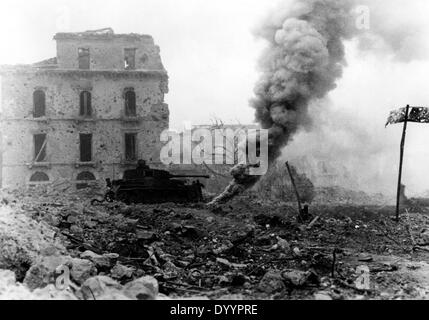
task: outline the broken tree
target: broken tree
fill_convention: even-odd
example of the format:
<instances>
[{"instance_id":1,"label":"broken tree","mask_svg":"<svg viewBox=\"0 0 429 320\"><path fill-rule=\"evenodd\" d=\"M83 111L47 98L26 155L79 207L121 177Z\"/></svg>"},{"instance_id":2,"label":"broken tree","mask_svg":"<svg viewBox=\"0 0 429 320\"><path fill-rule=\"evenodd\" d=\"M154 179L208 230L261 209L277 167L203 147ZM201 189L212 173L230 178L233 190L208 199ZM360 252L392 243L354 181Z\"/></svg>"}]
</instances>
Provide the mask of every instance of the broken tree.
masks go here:
<instances>
[{"instance_id":1,"label":"broken tree","mask_svg":"<svg viewBox=\"0 0 429 320\"><path fill-rule=\"evenodd\" d=\"M305 205L303 208L302 204L298 189L297 188L294 177L293 176L292 171L290 167L288 162L286 162L286 166L290 177L292 186L295 192L297 200L299 213L299 217L301 221L305 221L305 220L308 216L308 205Z\"/></svg>"}]
</instances>

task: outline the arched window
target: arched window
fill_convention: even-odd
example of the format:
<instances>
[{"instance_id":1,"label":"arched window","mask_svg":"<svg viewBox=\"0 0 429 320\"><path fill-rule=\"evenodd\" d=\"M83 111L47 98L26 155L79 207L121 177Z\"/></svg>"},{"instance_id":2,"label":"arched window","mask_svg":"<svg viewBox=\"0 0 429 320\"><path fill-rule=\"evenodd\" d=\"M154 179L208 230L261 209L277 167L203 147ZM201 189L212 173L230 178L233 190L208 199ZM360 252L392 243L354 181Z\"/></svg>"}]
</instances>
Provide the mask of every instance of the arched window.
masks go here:
<instances>
[{"instance_id":1,"label":"arched window","mask_svg":"<svg viewBox=\"0 0 429 320\"><path fill-rule=\"evenodd\" d=\"M133 89L127 89L125 92L125 115L129 117L133 117L136 116L136 95Z\"/></svg>"},{"instance_id":2,"label":"arched window","mask_svg":"<svg viewBox=\"0 0 429 320\"><path fill-rule=\"evenodd\" d=\"M37 172L33 174L30 179L30 182L45 182L49 181L49 178L47 174L43 172Z\"/></svg>"},{"instance_id":3,"label":"arched window","mask_svg":"<svg viewBox=\"0 0 429 320\"><path fill-rule=\"evenodd\" d=\"M77 179L79 182L76 186L78 190L80 189L84 189L89 187L89 184L84 182L85 181L94 181L96 180L94 175L90 172L82 172L78 174ZM81 182L82 180L82 184Z\"/></svg>"},{"instance_id":4,"label":"arched window","mask_svg":"<svg viewBox=\"0 0 429 320\"><path fill-rule=\"evenodd\" d=\"M92 105L91 101L92 97L91 98L91 93L87 91L82 91L80 94L80 116L91 116L92 114Z\"/></svg>"},{"instance_id":5,"label":"arched window","mask_svg":"<svg viewBox=\"0 0 429 320\"><path fill-rule=\"evenodd\" d=\"M33 103L34 107L33 114L34 118L37 118L42 117L46 115L46 99L45 92L42 90L35 90L33 94Z\"/></svg>"}]
</instances>

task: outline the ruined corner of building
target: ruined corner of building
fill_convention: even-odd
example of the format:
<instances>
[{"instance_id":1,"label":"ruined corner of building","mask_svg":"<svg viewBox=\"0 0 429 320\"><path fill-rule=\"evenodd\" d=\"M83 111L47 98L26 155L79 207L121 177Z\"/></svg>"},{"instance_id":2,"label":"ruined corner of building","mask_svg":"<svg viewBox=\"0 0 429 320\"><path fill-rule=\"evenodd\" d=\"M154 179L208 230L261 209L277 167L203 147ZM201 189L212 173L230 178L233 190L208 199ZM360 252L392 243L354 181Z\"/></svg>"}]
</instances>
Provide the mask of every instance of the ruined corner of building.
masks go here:
<instances>
[{"instance_id":1,"label":"ruined corner of building","mask_svg":"<svg viewBox=\"0 0 429 320\"><path fill-rule=\"evenodd\" d=\"M160 166L161 132L169 128L169 109L163 98L168 91L168 75L162 63L158 47L150 35L134 34L115 34L111 28L74 33L57 33L54 37L56 44L56 56L30 65L1 66L0 151L0 188L18 189L35 186L54 185L67 181L77 189L92 186L103 186L106 178L117 178L126 170L135 165L138 159L143 159L153 166Z\"/></svg>"}]
</instances>

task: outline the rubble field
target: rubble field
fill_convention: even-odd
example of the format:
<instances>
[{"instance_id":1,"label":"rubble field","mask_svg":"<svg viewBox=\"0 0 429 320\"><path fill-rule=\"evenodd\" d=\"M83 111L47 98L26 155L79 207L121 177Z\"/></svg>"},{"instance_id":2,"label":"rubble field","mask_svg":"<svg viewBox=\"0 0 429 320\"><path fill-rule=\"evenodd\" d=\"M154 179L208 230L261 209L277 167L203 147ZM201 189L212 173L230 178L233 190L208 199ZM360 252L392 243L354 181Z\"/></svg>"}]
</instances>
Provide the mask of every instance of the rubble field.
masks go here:
<instances>
[{"instance_id":1,"label":"rubble field","mask_svg":"<svg viewBox=\"0 0 429 320\"><path fill-rule=\"evenodd\" d=\"M91 206L91 199L100 196L87 190L77 193L51 192L3 193L0 197L0 299L264 299L308 299L327 300L350 299L424 299L429 296L429 230L429 218L425 208L414 208L397 223L392 218L394 207L381 205L319 204L310 206L311 219L304 223L298 222L296 205L257 200L251 195L239 197L229 204L216 210L208 210L204 204L181 205L173 204L147 205L127 205L117 202ZM64 265L71 280L64 282Z\"/></svg>"}]
</instances>

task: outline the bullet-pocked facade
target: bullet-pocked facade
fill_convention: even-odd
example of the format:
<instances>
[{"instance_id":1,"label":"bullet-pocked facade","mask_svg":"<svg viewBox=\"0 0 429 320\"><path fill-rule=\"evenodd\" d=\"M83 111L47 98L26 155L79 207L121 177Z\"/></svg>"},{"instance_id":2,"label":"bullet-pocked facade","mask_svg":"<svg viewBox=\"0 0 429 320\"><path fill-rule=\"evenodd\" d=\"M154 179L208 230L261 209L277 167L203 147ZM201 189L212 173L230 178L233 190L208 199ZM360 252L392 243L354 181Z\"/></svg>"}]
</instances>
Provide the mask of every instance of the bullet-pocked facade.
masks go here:
<instances>
[{"instance_id":1,"label":"bullet-pocked facade","mask_svg":"<svg viewBox=\"0 0 429 320\"><path fill-rule=\"evenodd\" d=\"M20 188L24 186L57 183L68 180L75 183L77 187L104 181L105 178L119 178L123 171L135 165L136 161L141 158L152 164L158 164L161 146L160 137L163 130L168 129L169 119L169 108L164 102L164 96L168 91L168 75L162 64L159 50L151 36L135 34L116 34L110 29L76 33L60 33L55 35L57 46L57 57L31 65L19 66L2 66L1 71L0 156L0 188Z\"/></svg>"}]
</instances>

